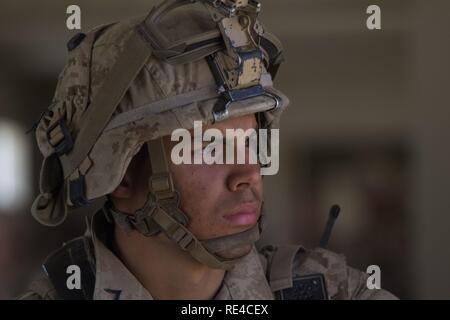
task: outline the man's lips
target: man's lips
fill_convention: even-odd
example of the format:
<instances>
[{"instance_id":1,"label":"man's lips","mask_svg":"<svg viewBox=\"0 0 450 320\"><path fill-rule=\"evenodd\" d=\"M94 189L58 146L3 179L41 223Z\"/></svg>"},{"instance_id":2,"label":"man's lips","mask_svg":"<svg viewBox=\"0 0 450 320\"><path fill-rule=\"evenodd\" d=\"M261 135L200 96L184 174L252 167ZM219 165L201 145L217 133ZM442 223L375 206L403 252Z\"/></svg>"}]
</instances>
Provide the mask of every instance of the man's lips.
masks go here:
<instances>
[{"instance_id":1,"label":"man's lips","mask_svg":"<svg viewBox=\"0 0 450 320\"><path fill-rule=\"evenodd\" d=\"M229 214L224 215L224 218L232 224L241 226L246 225L254 225L257 221L257 209L258 207L256 203L250 203L252 204L247 204L239 206L236 210Z\"/></svg>"}]
</instances>

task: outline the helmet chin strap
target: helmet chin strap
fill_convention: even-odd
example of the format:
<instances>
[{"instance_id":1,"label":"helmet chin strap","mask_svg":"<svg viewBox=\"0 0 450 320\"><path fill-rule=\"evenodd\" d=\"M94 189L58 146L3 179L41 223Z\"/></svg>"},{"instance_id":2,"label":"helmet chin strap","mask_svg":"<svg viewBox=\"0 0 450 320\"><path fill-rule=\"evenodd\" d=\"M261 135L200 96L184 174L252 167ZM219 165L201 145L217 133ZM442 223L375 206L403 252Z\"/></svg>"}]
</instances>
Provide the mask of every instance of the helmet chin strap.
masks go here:
<instances>
[{"instance_id":1,"label":"helmet chin strap","mask_svg":"<svg viewBox=\"0 0 450 320\"><path fill-rule=\"evenodd\" d=\"M169 171L162 138L147 142L152 175L149 179L149 193L146 203L132 215L117 211L110 202L105 205L104 210L107 215L112 217L116 224L128 230L136 230L145 236L152 236L162 232L176 243L180 249L187 252L198 261L212 268L230 270L237 261L249 252L236 257L230 258L221 257L218 253L247 246L252 245L259 239L262 228L262 213L257 224L248 230L239 233L201 241L196 238L194 234L187 229L188 217L180 208L179 194L174 188L173 180Z\"/></svg>"}]
</instances>

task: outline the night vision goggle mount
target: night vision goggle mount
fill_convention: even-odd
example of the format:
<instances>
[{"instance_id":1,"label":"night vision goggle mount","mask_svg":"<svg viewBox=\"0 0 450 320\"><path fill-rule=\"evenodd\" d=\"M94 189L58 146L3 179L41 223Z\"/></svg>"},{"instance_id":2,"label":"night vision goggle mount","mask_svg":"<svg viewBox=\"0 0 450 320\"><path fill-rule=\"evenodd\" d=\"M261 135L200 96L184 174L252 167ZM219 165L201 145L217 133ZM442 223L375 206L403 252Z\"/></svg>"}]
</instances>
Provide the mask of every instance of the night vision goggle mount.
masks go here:
<instances>
[{"instance_id":1,"label":"night vision goggle mount","mask_svg":"<svg viewBox=\"0 0 450 320\"><path fill-rule=\"evenodd\" d=\"M261 8L261 4L255 0L199 0L215 8L220 11L224 15L230 17L234 16L238 10L246 9L247 8L254 11L259 12Z\"/></svg>"},{"instance_id":2,"label":"night vision goggle mount","mask_svg":"<svg viewBox=\"0 0 450 320\"><path fill-rule=\"evenodd\" d=\"M281 45L275 37L265 32L257 19L262 5L255 0L173 0L165 2L152 10L144 22L138 28L139 33L151 44L154 54L160 58L170 63L185 63L206 57L209 65L218 87L218 91L221 95L213 111L215 121L220 121L228 117L228 108L232 102L243 100L259 96L268 96L274 99L276 108L279 104L279 97L265 90L264 86L270 86L279 66L283 59ZM216 24L214 28L186 39L175 41L169 41L163 33L159 31L158 24L163 17L171 11L179 7L196 4L203 4Z\"/></svg>"}]
</instances>

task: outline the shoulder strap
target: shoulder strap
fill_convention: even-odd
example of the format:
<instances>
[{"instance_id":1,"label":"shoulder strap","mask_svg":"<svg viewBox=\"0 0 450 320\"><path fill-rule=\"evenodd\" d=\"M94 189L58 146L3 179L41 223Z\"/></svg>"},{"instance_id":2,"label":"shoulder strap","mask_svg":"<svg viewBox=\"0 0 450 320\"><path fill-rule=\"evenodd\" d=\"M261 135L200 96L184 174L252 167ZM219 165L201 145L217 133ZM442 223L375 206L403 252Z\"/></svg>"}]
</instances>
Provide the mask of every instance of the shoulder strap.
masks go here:
<instances>
[{"instance_id":1,"label":"shoulder strap","mask_svg":"<svg viewBox=\"0 0 450 320\"><path fill-rule=\"evenodd\" d=\"M65 244L59 249L52 253L45 261L43 268L47 276L52 283L57 293L59 299L66 300L92 300L95 284L95 258L93 252L93 244L91 238L86 236L82 236L74 239ZM67 268L71 265L75 265L79 267L81 271L81 289L69 289L67 285L67 280L70 275L67 272Z\"/></svg>"},{"instance_id":2,"label":"shoulder strap","mask_svg":"<svg viewBox=\"0 0 450 320\"><path fill-rule=\"evenodd\" d=\"M325 281L323 274L293 275L292 267L296 258L301 260L306 257L306 251L302 246L296 245L287 245L263 249L264 253L268 259L267 277L271 288L276 299L281 300L326 300L328 297Z\"/></svg>"},{"instance_id":3,"label":"shoulder strap","mask_svg":"<svg viewBox=\"0 0 450 320\"><path fill-rule=\"evenodd\" d=\"M292 267L296 254L303 251L303 248L301 246L293 245L287 245L285 246L272 247L272 251L271 258L268 264L268 268L267 273L272 291L274 292L285 288L292 287Z\"/></svg>"}]
</instances>

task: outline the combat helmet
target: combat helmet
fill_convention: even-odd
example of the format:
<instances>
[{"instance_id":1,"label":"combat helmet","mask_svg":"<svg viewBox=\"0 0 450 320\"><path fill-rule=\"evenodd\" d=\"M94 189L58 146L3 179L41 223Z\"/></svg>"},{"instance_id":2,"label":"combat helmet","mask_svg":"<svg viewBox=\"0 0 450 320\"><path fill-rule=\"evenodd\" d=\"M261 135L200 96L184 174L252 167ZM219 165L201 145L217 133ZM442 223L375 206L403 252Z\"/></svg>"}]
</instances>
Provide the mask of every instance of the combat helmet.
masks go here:
<instances>
[{"instance_id":1,"label":"combat helmet","mask_svg":"<svg viewBox=\"0 0 450 320\"><path fill-rule=\"evenodd\" d=\"M98 27L85 34L78 34L68 42L68 60L59 77L55 94L50 106L37 124L36 137L39 148L44 157L40 178L40 193L31 207L32 215L44 225L55 226L62 223L71 209L88 205L93 200L111 193L120 183L133 156L145 145L148 149L151 165L148 199L144 206L132 215L126 215L109 206L108 210L117 224L135 229L148 237L163 232L197 260L214 268L230 269L236 260L220 257L220 250L254 242L259 238L261 224L238 234L200 241L187 229L188 217L179 207L179 196L173 183L164 150L162 138L178 128L192 129L194 121L200 121L206 125L247 114L259 114L259 125L264 128L276 128L281 114L288 104L288 100L272 83L283 57L280 42L263 28L257 18L261 5L254 0L166 0L149 12L146 16Z\"/></svg>"}]
</instances>

